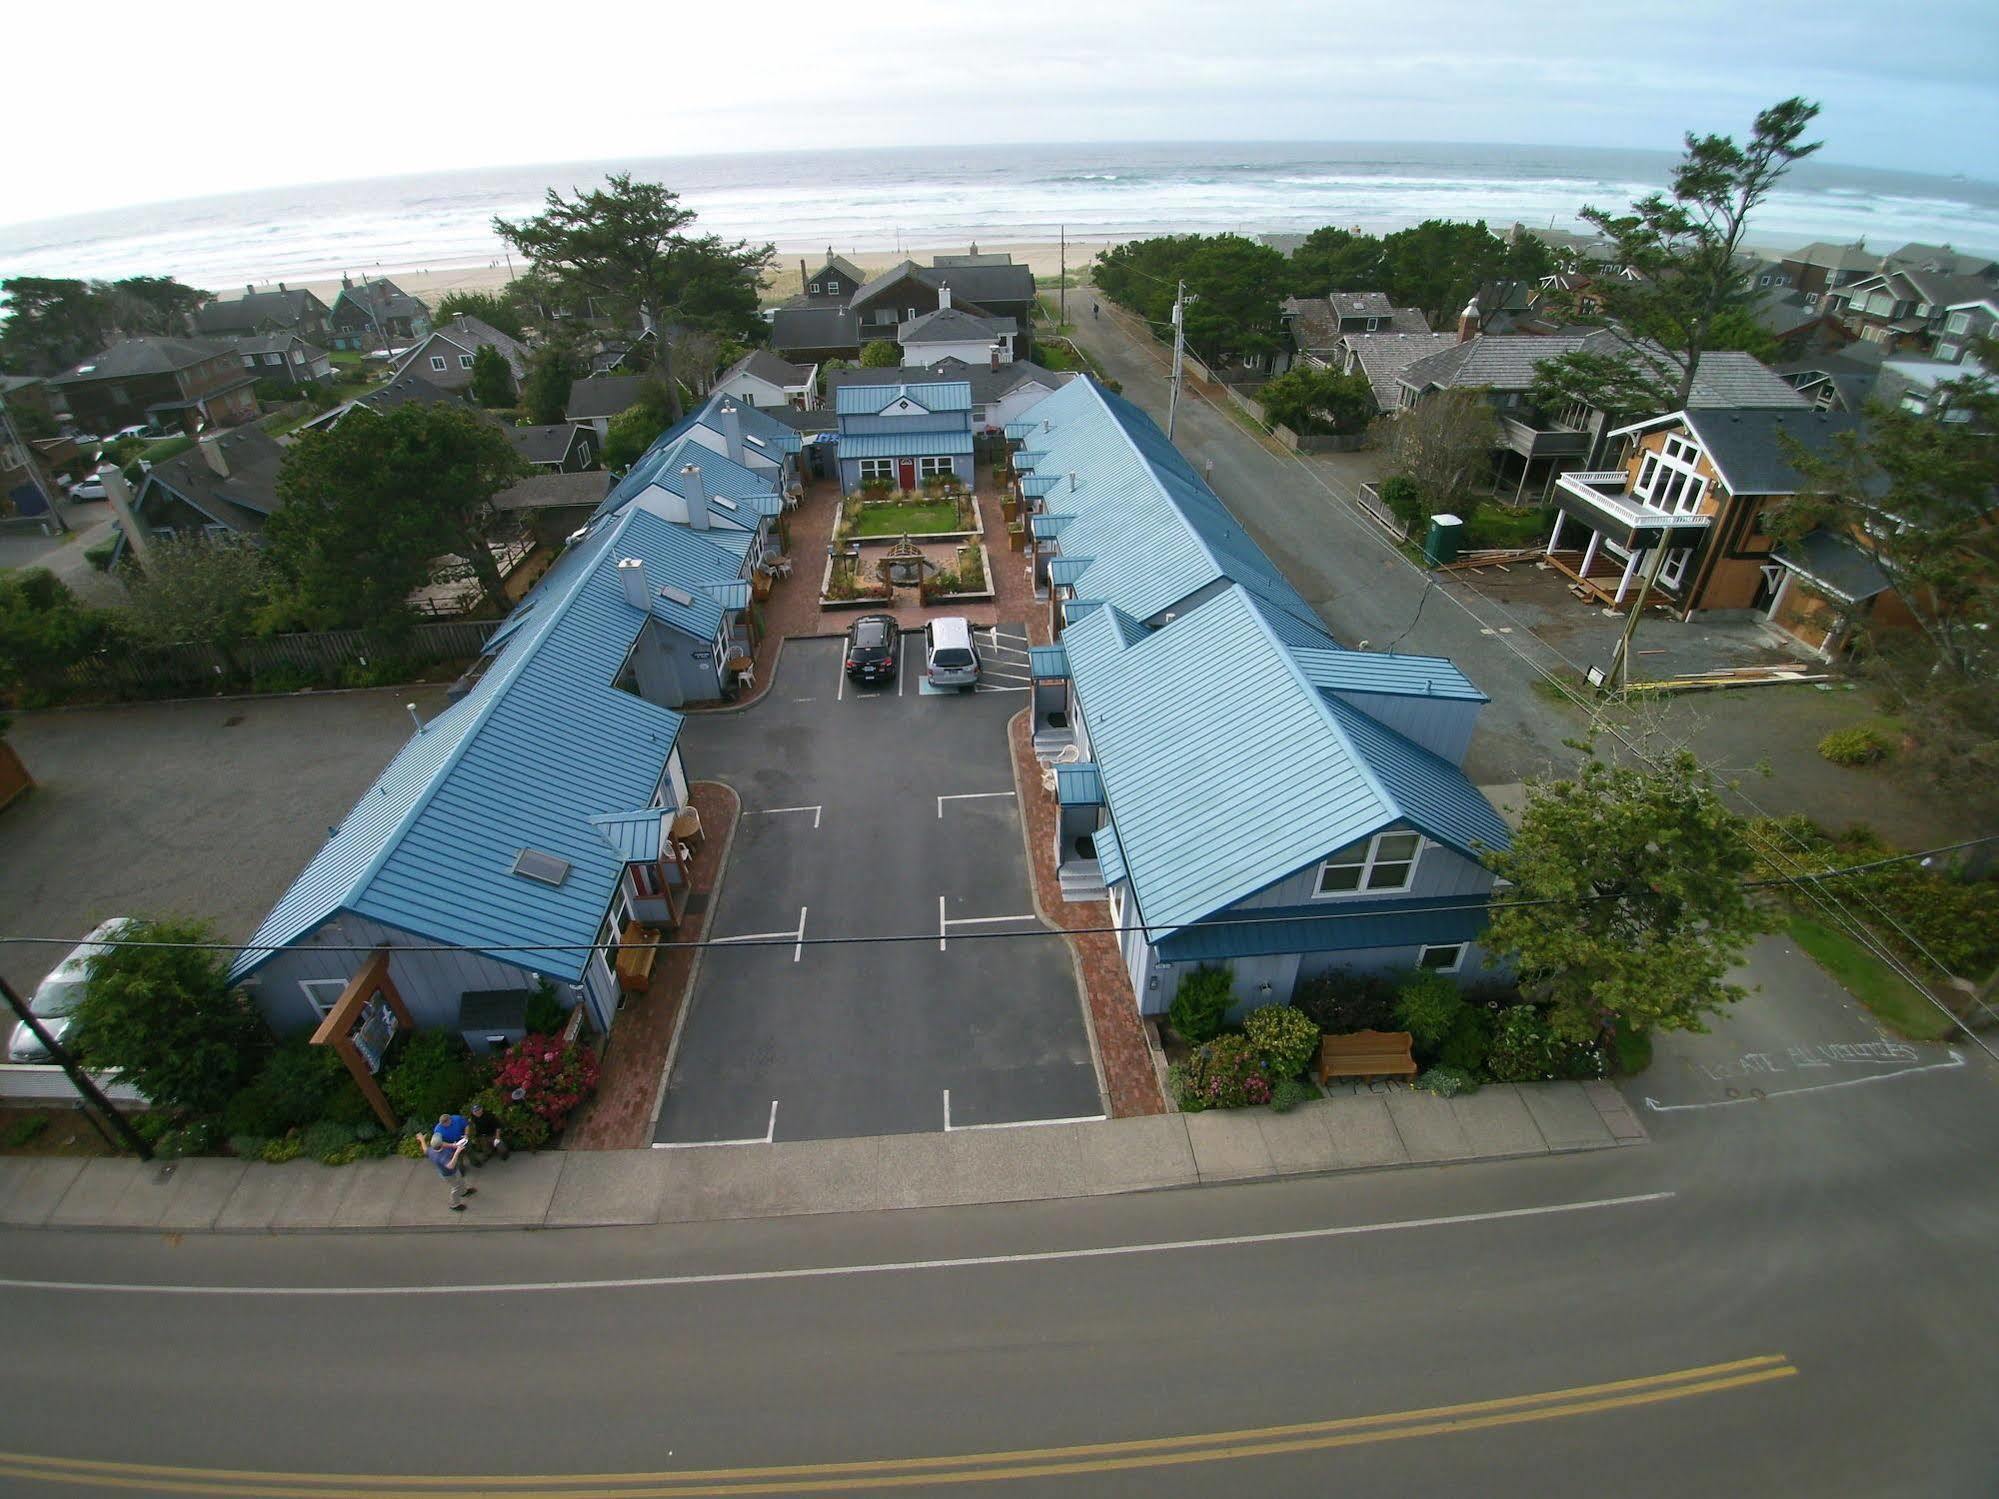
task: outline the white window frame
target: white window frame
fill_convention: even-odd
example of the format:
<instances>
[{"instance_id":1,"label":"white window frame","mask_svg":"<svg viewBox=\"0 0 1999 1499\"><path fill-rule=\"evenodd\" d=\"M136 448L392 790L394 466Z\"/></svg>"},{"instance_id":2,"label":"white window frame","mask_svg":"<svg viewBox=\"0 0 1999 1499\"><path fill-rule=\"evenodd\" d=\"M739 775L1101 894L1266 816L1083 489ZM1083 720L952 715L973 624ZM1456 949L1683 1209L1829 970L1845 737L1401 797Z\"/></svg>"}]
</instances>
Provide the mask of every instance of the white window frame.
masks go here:
<instances>
[{"instance_id":1,"label":"white window frame","mask_svg":"<svg viewBox=\"0 0 1999 1499\"><path fill-rule=\"evenodd\" d=\"M817 281L810 282L810 294L817 295L821 293L821 283Z\"/></svg>"},{"instance_id":2,"label":"white window frame","mask_svg":"<svg viewBox=\"0 0 1999 1499\"><path fill-rule=\"evenodd\" d=\"M1696 514L1708 486L1708 480L1695 469L1703 453L1697 445L1678 435L1667 437L1661 449L1646 451L1633 492L1648 508L1676 515Z\"/></svg>"},{"instance_id":3,"label":"white window frame","mask_svg":"<svg viewBox=\"0 0 1999 1499\"><path fill-rule=\"evenodd\" d=\"M350 981L346 979L307 979L299 981L299 987L318 1018L323 1021L331 1011ZM317 997L315 991L331 988L331 996L323 1005Z\"/></svg>"},{"instance_id":4,"label":"white window frame","mask_svg":"<svg viewBox=\"0 0 1999 1499\"><path fill-rule=\"evenodd\" d=\"M1461 970L1469 947L1467 942L1445 944L1430 944L1420 945L1418 950L1417 969L1444 974L1455 974ZM1430 953L1454 952L1454 956L1448 964L1430 962Z\"/></svg>"},{"instance_id":5,"label":"white window frame","mask_svg":"<svg viewBox=\"0 0 1999 1499\"><path fill-rule=\"evenodd\" d=\"M1685 547L1670 552L1662 563L1658 579L1661 586L1677 591L1684 578L1689 559L1695 548Z\"/></svg>"},{"instance_id":6,"label":"white window frame","mask_svg":"<svg viewBox=\"0 0 1999 1499\"><path fill-rule=\"evenodd\" d=\"M1376 317L1369 317L1366 321L1366 331L1370 333L1378 331L1380 319Z\"/></svg>"},{"instance_id":7,"label":"white window frame","mask_svg":"<svg viewBox=\"0 0 1999 1499\"><path fill-rule=\"evenodd\" d=\"M255 368L257 361L253 354L245 353L240 356L242 365L247 368Z\"/></svg>"},{"instance_id":8,"label":"white window frame","mask_svg":"<svg viewBox=\"0 0 1999 1499\"><path fill-rule=\"evenodd\" d=\"M458 360L460 371L471 371L474 366L474 356L470 354L460 354Z\"/></svg>"},{"instance_id":9,"label":"white window frame","mask_svg":"<svg viewBox=\"0 0 1999 1499\"><path fill-rule=\"evenodd\" d=\"M447 361L443 355L431 355L429 361L432 371L443 372L447 369Z\"/></svg>"},{"instance_id":10,"label":"white window frame","mask_svg":"<svg viewBox=\"0 0 1999 1499\"><path fill-rule=\"evenodd\" d=\"M919 479L932 476L953 475L955 471L950 456L923 455L917 458Z\"/></svg>"},{"instance_id":11,"label":"white window frame","mask_svg":"<svg viewBox=\"0 0 1999 1499\"><path fill-rule=\"evenodd\" d=\"M1969 313L1965 311L1957 311L1951 313L1946 321L1947 332L1962 334L1969 330Z\"/></svg>"},{"instance_id":12,"label":"white window frame","mask_svg":"<svg viewBox=\"0 0 1999 1499\"><path fill-rule=\"evenodd\" d=\"M264 357L264 363L268 366L282 366L284 362L282 352L267 352Z\"/></svg>"},{"instance_id":13,"label":"white window frame","mask_svg":"<svg viewBox=\"0 0 1999 1499\"><path fill-rule=\"evenodd\" d=\"M841 282L836 278L828 278L825 283L826 295L840 295L842 291Z\"/></svg>"},{"instance_id":14,"label":"white window frame","mask_svg":"<svg viewBox=\"0 0 1999 1499\"><path fill-rule=\"evenodd\" d=\"M1350 845L1320 863L1315 876L1313 899L1329 899L1404 893L1411 889L1426 841L1422 834L1408 829L1389 829L1374 835L1363 845ZM1353 888L1329 890L1324 886L1328 872L1335 869L1359 871ZM1370 883L1378 866L1392 866L1407 865L1401 884L1377 885ZM1382 857L1381 844L1388 839L1414 839L1413 845L1407 857ZM1357 860L1340 858L1358 846L1362 850Z\"/></svg>"},{"instance_id":15,"label":"white window frame","mask_svg":"<svg viewBox=\"0 0 1999 1499\"><path fill-rule=\"evenodd\" d=\"M872 479L883 479L894 480L896 459L891 458L863 458L858 460L859 467L858 471L861 481L865 483Z\"/></svg>"}]
</instances>

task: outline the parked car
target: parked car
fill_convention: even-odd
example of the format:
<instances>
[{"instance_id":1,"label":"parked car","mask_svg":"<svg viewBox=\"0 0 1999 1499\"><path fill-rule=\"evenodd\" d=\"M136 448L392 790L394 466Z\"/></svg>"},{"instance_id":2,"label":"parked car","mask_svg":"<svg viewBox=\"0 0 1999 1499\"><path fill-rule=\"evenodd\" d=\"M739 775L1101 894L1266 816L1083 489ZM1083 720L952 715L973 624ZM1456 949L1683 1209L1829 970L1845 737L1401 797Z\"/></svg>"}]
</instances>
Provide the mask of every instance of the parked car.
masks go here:
<instances>
[{"instance_id":1,"label":"parked car","mask_svg":"<svg viewBox=\"0 0 1999 1499\"><path fill-rule=\"evenodd\" d=\"M69 1016L86 992L90 960L110 950L108 943L136 924L133 918L113 918L99 924L41 981L29 1003L29 1009L59 1043L68 1030ZM46 1063L50 1055L26 1022L17 1022L9 1041L8 1062L24 1064Z\"/></svg>"},{"instance_id":2,"label":"parked car","mask_svg":"<svg viewBox=\"0 0 1999 1499\"><path fill-rule=\"evenodd\" d=\"M925 627L925 655L927 679L934 687L957 686L962 690L970 690L976 687L981 675L981 662L966 619L957 615L931 620Z\"/></svg>"},{"instance_id":3,"label":"parked car","mask_svg":"<svg viewBox=\"0 0 1999 1499\"><path fill-rule=\"evenodd\" d=\"M152 430L148 424L142 423L128 425L120 429L112 435L109 441L114 442L124 438L145 437L153 435Z\"/></svg>"},{"instance_id":4,"label":"parked car","mask_svg":"<svg viewBox=\"0 0 1999 1499\"><path fill-rule=\"evenodd\" d=\"M849 677L859 682L881 682L895 678L899 668L900 627L895 617L885 614L870 614L859 618L849 627L845 656L845 669Z\"/></svg>"},{"instance_id":5,"label":"parked car","mask_svg":"<svg viewBox=\"0 0 1999 1499\"><path fill-rule=\"evenodd\" d=\"M68 497L75 501L86 501L103 500L109 497L104 481L94 475L69 485Z\"/></svg>"}]
</instances>

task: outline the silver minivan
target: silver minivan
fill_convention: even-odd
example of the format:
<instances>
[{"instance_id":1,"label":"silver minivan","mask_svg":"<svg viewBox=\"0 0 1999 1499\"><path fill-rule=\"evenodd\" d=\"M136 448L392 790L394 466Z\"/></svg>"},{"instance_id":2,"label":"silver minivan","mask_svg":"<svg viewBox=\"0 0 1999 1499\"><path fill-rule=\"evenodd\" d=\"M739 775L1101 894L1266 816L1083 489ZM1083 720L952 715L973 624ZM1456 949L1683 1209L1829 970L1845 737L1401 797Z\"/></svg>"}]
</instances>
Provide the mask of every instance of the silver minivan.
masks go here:
<instances>
[{"instance_id":1,"label":"silver minivan","mask_svg":"<svg viewBox=\"0 0 1999 1499\"><path fill-rule=\"evenodd\" d=\"M927 681L934 687L958 686L962 691L975 688L980 678L981 663L967 620L962 617L953 616L935 619L926 624L924 634Z\"/></svg>"}]
</instances>

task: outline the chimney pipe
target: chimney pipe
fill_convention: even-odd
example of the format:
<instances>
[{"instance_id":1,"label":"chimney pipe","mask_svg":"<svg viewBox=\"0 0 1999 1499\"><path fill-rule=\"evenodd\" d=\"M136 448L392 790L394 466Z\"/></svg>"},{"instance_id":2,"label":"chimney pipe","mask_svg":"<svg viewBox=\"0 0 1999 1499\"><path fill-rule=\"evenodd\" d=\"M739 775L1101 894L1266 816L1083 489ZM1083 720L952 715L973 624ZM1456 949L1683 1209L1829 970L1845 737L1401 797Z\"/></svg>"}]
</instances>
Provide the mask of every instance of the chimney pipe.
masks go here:
<instances>
[{"instance_id":1,"label":"chimney pipe","mask_svg":"<svg viewBox=\"0 0 1999 1499\"><path fill-rule=\"evenodd\" d=\"M255 290L254 284L245 284L245 292L246 296L254 294Z\"/></svg>"},{"instance_id":2,"label":"chimney pipe","mask_svg":"<svg viewBox=\"0 0 1999 1499\"><path fill-rule=\"evenodd\" d=\"M1071 492L1077 491L1078 485L1078 475L1077 471L1069 471L1067 476L1068 478L1068 487Z\"/></svg>"},{"instance_id":3,"label":"chimney pipe","mask_svg":"<svg viewBox=\"0 0 1999 1499\"><path fill-rule=\"evenodd\" d=\"M425 726L414 703L410 702L405 705L408 712L415 726L416 733L420 735L424 732Z\"/></svg>"},{"instance_id":4,"label":"chimney pipe","mask_svg":"<svg viewBox=\"0 0 1999 1499\"><path fill-rule=\"evenodd\" d=\"M1001 345L995 341L990 347L990 371L997 373L1000 367L1001 359Z\"/></svg>"},{"instance_id":5,"label":"chimney pipe","mask_svg":"<svg viewBox=\"0 0 1999 1499\"><path fill-rule=\"evenodd\" d=\"M736 405L724 403L720 411L726 448L726 456L735 463L746 466L741 414Z\"/></svg>"},{"instance_id":6,"label":"chimney pipe","mask_svg":"<svg viewBox=\"0 0 1999 1499\"><path fill-rule=\"evenodd\" d=\"M689 464L683 467L681 472L688 511L688 524L695 530L706 531L710 525L710 513L701 470L697 465Z\"/></svg>"},{"instance_id":7,"label":"chimney pipe","mask_svg":"<svg viewBox=\"0 0 1999 1499\"><path fill-rule=\"evenodd\" d=\"M122 473L114 464L104 463L97 469L97 476L104 485L110 503L133 554L143 566L150 560L152 540L137 516L132 489Z\"/></svg>"},{"instance_id":8,"label":"chimney pipe","mask_svg":"<svg viewBox=\"0 0 1999 1499\"><path fill-rule=\"evenodd\" d=\"M212 433L201 436L198 440L198 448L207 464L218 477L227 478L231 475L228 459L222 448L222 434Z\"/></svg>"},{"instance_id":9,"label":"chimney pipe","mask_svg":"<svg viewBox=\"0 0 1999 1499\"><path fill-rule=\"evenodd\" d=\"M952 293L949 285L945 284L939 287L939 310L948 310L952 305Z\"/></svg>"},{"instance_id":10,"label":"chimney pipe","mask_svg":"<svg viewBox=\"0 0 1999 1499\"><path fill-rule=\"evenodd\" d=\"M801 295L809 294L809 274L806 260L802 256L799 262L801 280Z\"/></svg>"},{"instance_id":11,"label":"chimney pipe","mask_svg":"<svg viewBox=\"0 0 1999 1499\"><path fill-rule=\"evenodd\" d=\"M1458 342L1468 342L1478 334L1481 317L1476 297L1466 305L1460 317L1458 329Z\"/></svg>"},{"instance_id":12,"label":"chimney pipe","mask_svg":"<svg viewBox=\"0 0 1999 1499\"><path fill-rule=\"evenodd\" d=\"M652 598L645 563L641 558L621 558L616 565L626 602L643 613L650 614Z\"/></svg>"},{"instance_id":13,"label":"chimney pipe","mask_svg":"<svg viewBox=\"0 0 1999 1499\"><path fill-rule=\"evenodd\" d=\"M282 280L278 284L278 290L282 293L287 293L287 286Z\"/></svg>"}]
</instances>

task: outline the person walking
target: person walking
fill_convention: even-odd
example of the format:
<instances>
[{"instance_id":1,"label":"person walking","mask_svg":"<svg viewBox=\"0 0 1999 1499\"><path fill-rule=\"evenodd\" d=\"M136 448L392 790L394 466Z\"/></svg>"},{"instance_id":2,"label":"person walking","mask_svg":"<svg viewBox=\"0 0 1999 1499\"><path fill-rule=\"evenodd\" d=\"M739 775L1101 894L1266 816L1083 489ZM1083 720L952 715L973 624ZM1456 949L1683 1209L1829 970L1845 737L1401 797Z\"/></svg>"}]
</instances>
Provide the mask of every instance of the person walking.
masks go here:
<instances>
[{"instance_id":1,"label":"person walking","mask_svg":"<svg viewBox=\"0 0 1999 1499\"><path fill-rule=\"evenodd\" d=\"M430 1139L426 1155L450 1189L450 1211L461 1212L466 1209L463 1199L476 1194L477 1189L466 1185L463 1159L466 1149L466 1141L462 1136L454 1142L447 1142L434 1132Z\"/></svg>"},{"instance_id":2,"label":"person walking","mask_svg":"<svg viewBox=\"0 0 1999 1499\"><path fill-rule=\"evenodd\" d=\"M1092 316L1093 320L1097 319L1099 310L1097 303L1093 301L1092 306Z\"/></svg>"},{"instance_id":3,"label":"person walking","mask_svg":"<svg viewBox=\"0 0 1999 1499\"><path fill-rule=\"evenodd\" d=\"M467 1128L471 1163L475 1167L482 1167L487 1160L496 1157L503 1161L510 1158L511 1152L502 1135L498 1118L476 1102L469 1106Z\"/></svg>"}]
</instances>

